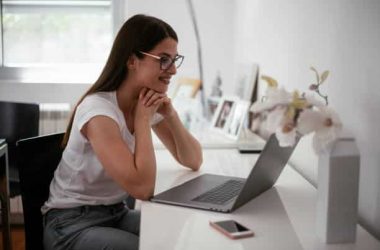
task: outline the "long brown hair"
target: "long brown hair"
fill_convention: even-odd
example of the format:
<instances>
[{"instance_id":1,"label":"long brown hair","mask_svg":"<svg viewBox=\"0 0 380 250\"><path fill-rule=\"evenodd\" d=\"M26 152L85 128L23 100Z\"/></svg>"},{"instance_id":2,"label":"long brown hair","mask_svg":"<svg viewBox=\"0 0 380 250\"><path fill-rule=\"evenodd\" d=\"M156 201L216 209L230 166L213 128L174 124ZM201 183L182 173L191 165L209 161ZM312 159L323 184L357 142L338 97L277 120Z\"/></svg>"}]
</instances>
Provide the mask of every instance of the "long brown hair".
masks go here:
<instances>
[{"instance_id":1,"label":"long brown hair","mask_svg":"<svg viewBox=\"0 0 380 250\"><path fill-rule=\"evenodd\" d=\"M138 51L150 51L159 43L166 38L170 37L178 42L177 34L171 26L165 22L157 18L139 14L128 19L123 25L119 31L114 41L110 54L104 67L98 79L85 93L79 100L72 113L62 142L63 148L67 145L72 127L75 114L77 107L83 100L87 96L94 93L104 91L108 92L117 90L123 81L128 76L127 62L131 55L136 55L139 59L144 56Z\"/></svg>"}]
</instances>

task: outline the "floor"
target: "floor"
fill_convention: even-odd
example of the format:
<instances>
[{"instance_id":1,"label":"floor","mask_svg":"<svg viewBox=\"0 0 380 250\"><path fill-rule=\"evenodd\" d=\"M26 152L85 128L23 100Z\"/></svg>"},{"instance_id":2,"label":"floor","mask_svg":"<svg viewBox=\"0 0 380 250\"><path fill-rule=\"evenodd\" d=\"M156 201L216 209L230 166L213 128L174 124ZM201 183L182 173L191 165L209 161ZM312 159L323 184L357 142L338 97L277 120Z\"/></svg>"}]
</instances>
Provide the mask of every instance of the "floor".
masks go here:
<instances>
[{"instance_id":1,"label":"floor","mask_svg":"<svg viewBox=\"0 0 380 250\"><path fill-rule=\"evenodd\" d=\"M11 231L12 237L12 250L24 250L25 248L25 243L24 230L22 226L18 226L16 227L12 227ZM0 232L0 250L3 250L2 240L2 236Z\"/></svg>"}]
</instances>

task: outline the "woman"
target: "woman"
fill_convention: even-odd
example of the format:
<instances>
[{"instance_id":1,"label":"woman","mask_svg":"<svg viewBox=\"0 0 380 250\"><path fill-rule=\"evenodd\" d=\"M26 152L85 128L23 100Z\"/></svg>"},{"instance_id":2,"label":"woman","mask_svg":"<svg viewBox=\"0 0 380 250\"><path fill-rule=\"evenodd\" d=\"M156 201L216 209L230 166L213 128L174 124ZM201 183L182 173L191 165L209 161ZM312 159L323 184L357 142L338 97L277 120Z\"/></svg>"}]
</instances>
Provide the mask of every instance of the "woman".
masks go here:
<instances>
[{"instance_id":1,"label":"woman","mask_svg":"<svg viewBox=\"0 0 380 250\"><path fill-rule=\"evenodd\" d=\"M170 80L182 62L183 57L177 54L177 36L174 30L166 23L156 18L143 15L137 15L130 18L121 28L115 40L108 60L99 78L81 99L75 109L64 138L65 150L50 186L49 198L42 208L44 216L44 249L138 249L140 215L138 211L128 210L123 203L128 194L137 199L148 200L154 192L156 173L156 164L151 132L151 127L178 162L194 171L198 170L202 162L201 146L183 126L166 93Z\"/></svg>"}]
</instances>

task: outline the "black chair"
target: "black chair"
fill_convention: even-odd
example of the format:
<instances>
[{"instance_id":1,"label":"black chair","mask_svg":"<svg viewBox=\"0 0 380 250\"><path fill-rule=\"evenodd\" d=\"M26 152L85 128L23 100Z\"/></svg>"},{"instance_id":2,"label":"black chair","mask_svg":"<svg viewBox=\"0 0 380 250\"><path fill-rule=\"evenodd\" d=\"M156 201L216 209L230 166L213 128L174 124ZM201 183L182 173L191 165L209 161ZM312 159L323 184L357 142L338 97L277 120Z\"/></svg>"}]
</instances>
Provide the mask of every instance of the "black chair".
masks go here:
<instances>
[{"instance_id":1,"label":"black chair","mask_svg":"<svg viewBox=\"0 0 380 250\"><path fill-rule=\"evenodd\" d=\"M16 163L15 149L17 140L30 137L38 136L39 130L39 105L32 103L26 103L8 102L0 101L0 138L4 138L7 142L8 148L9 176L10 196L11 198L20 194L19 179Z\"/></svg>"},{"instance_id":2,"label":"black chair","mask_svg":"<svg viewBox=\"0 0 380 250\"><path fill-rule=\"evenodd\" d=\"M49 187L55 171L62 156L63 149L61 145L64 133L53 134L25 139L18 141L16 150L17 156L17 164L19 172L21 192L23 208L25 229L25 234L26 250L43 250L43 225L42 220L41 207L48 198L49 194ZM134 208L135 200L133 197L128 197L125 204L130 208Z\"/></svg>"},{"instance_id":3,"label":"black chair","mask_svg":"<svg viewBox=\"0 0 380 250\"><path fill-rule=\"evenodd\" d=\"M19 172L20 184L23 208L25 233L25 241L27 250L43 249L43 229L41 207L48 198L49 194L49 187L55 170L62 156L63 148L61 147L61 143L64 133L55 134L25 139L24 139L17 142L17 164Z\"/></svg>"}]
</instances>

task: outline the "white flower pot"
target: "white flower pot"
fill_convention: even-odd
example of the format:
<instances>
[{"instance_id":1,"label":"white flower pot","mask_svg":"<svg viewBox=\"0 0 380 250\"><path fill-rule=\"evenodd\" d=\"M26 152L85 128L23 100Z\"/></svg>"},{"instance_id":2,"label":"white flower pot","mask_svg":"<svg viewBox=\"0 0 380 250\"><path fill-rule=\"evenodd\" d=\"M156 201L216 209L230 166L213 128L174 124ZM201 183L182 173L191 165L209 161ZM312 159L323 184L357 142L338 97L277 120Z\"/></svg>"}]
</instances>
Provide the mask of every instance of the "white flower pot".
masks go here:
<instances>
[{"instance_id":1,"label":"white flower pot","mask_svg":"<svg viewBox=\"0 0 380 250\"><path fill-rule=\"evenodd\" d=\"M339 138L328 151L319 155L318 170L318 190L316 226L317 226L317 235L326 243L351 243L356 241L356 227L357 221L358 199L360 156L354 138Z\"/></svg>"}]
</instances>

